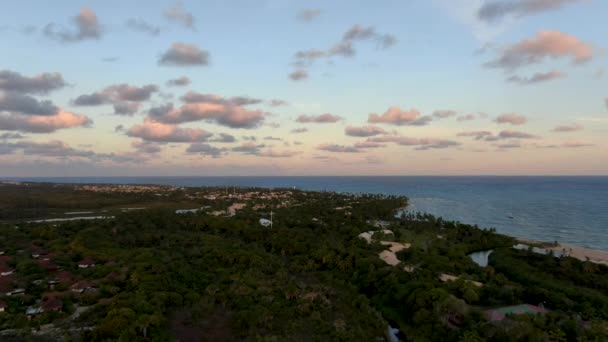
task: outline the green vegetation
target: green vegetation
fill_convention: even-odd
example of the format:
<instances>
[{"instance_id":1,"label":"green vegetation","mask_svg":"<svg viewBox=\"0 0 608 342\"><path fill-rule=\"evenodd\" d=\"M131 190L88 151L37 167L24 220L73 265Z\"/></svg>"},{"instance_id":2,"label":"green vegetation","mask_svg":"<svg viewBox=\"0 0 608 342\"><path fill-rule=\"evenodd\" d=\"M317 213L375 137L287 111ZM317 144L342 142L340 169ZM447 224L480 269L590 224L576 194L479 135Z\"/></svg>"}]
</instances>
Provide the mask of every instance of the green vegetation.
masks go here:
<instances>
[{"instance_id":1,"label":"green vegetation","mask_svg":"<svg viewBox=\"0 0 608 342\"><path fill-rule=\"evenodd\" d=\"M511 249L514 239L486 230L421 214L394 216L395 211L407 204L406 198L374 195L355 195L287 190L238 189L236 196L227 196L222 189L200 188L160 188L142 192L90 191L73 186L31 185L0 185L1 211L6 224L0 224L0 263L16 272L0 279L0 300L6 303L6 312L0 314L0 331L0 339L28 339L36 333L42 336L78 341L248 340L255 341L372 341L384 336L388 325L399 328L403 339L414 341L602 341L608 339L608 267L572 259L538 255ZM396 253L401 263L391 267L377 255L388 247L376 242L369 244L357 235L378 229L371 220L385 220L393 234L374 234L374 239L411 243L411 247ZM113 214L111 219L41 223L23 223L27 219L54 212L55 216L75 208ZM491 321L483 314L487 309L524 303L545 305L547 314L510 316L500 321ZM58 311L48 310L28 320L25 309L48 305L50 298L60 298L62 305ZM494 248L488 268L478 267L467 255L472 252ZM233 214L210 214L236 203L247 205ZM261 227L258 220L273 211L273 229ZM5 296L5 287L26 289L24 295ZM196 213L176 214L175 209L207 208ZM457 276L458 280L443 283L438 279L441 274ZM122 212L120 207L143 207L147 209ZM58 280L51 290L48 280ZM49 263L62 268L54 271ZM404 265L413 267L405 272Z\"/></svg>"}]
</instances>

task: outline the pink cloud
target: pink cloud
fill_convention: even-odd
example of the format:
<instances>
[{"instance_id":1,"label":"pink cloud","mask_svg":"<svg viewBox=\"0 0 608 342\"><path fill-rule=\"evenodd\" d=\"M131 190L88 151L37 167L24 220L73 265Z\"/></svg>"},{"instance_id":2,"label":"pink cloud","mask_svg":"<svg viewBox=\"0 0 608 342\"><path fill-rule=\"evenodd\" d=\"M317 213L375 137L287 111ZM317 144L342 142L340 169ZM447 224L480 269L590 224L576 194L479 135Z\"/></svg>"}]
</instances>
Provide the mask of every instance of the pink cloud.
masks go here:
<instances>
[{"instance_id":1,"label":"pink cloud","mask_svg":"<svg viewBox=\"0 0 608 342\"><path fill-rule=\"evenodd\" d=\"M512 70L526 65L539 63L548 58L570 58L574 64L580 64L590 61L594 56L594 50L592 46L571 35L558 31L544 30L538 32L535 38L519 42L503 50L501 56L495 60L486 63L486 67L502 68Z\"/></svg>"},{"instance_id":2,"label":"pink cloud","mask_svg":"<svg viewBox=\"0 0 608 342\"><path fill-rule=\"evenodd\" d=\"M406 125L410 124L420 118L421 116L420 112L414 109L409 111L405 111L400 108L396 106L392 106L385 113L381 115L374 113L368 114L368 123L383 123L397 125Z\"/></svg>"},{"instance_id":3,"label":"pink cloud","mask_svg":"<svg viewBox=\"0 0 608 342\"><path fill-rule=\"evenodd\" d=\"M328 113L324 113L326 114L316 115L300 115L296 120L297 122L302 123L334 123L339 121L342 120L342 117Z\"/></svg>"},{"instance_id":4,"label":"pink cloud","mask_svg":"<svg viewBox=\"0 0 608 342\"><path fill-rule=\"evenodd\" d=\"M582 125L574 123L574 124L567 125L563 125L557 126L551 131L555 132L571 132L583 130L584 128Z\"/></svg>"},{"instance_id":5,"label":"pink cloud","mask_svg":"<svg viewBox=\"0 0 608 342\"><path fill-rule=\"evenodd\" d=\"M395 143L399 145L406 146L420 146L416 149L424 150L429 149L439 149L458 146L461 145L459 142L443 139L431 138L414 138L399 136L382 136L380 137L369 138L368 141L372 142L381 143L390 142Z\"/></svg>"},{"instance_id":6,"label":"pink cloud","mask_svg":"<svg viewBox=\"0 0 608 342\"><path fill-rule=\"evenodd\" d=\"M502 124L508 123L514 125L522 125L526 123L528 119L523 116L513 113L508 113L506 114L500 115L500 116L496 118L495 122Z\"/></svg>"},{"instance_id":7,"label":"pink cloud","mask_svg":"<svg viewBox=\"0 0 608 342\"><path fill-rule=\"evenodd\" d=\"M50 133L57 130L82 126L83 127L89 126L92 124L92 120L85 115L75 114L70 112L60 111L59 113L52 115L39 116L12 114L4 115L0 115L0 130L12 130L35 133Z\"/></svg>"},{"instance_id":8,"label":"pink cloud","mask_svg":"<svg viewBox=\"0 0 608 342\"><path fill-rule=\"evenodd\" d=\"M507 79L508 82L516 83L522 85L529 85L538 83L545 82L561 78L566 77L566 74L561 72L557 70L554 70L549 72L543 73L535 73L532 77L528 78L525 77L513 76Z\"/></svg>"},{"instance_id":9,"label":"pink cloud","mask_svg":"<svg viewBox=\"0 0 608 342\"><path fill-rule=\"evenodd\" d=\"M188 128L181 128L174 125L165 124L148 120L142 124L133 126L127 131L127 135L133 137L137 137L147 141L162 142L199 142L209 138L212 134L202 129Z\"/></svg>"},{"instance_id":10,"label":"pink cloud","mask_svg":"<svg viewBox=\"0 0 608 342\"><path fill-rule=\"evenodd\" d=\"M595 146L594 144L578 142L567 142L561 145L561 146L565 148L579 148Z\"/></svg>"},{"instance_id":11,"label":"pink cloud","mask_svg":"<svg viewBox=\"0 0 608 342\"><path fill-rule=\"evenodd\" d=\"M177 109L173 109L173 105L169 105L151 109L149 112L150 119L167 124L175 124L205 120L213 122L217 124L233 128L253 128L258 127L264 120L267 114L259 110L248 110L241 106L217 99L200 102L187 103Z\"/></svg>"}]
</instances>

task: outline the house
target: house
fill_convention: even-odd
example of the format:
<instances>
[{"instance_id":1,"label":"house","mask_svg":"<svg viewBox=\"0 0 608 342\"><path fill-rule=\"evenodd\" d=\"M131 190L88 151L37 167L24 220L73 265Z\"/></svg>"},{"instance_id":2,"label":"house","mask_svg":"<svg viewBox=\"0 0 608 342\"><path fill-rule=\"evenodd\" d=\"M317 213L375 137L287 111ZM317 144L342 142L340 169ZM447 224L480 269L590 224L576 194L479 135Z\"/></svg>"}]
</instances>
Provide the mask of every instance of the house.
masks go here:
<instances>
[{"instance_id":1,"label":"house","mask_svg":"<svg viewBox=\"0 0 608 342\"><path fill-rule=\"evenodd\" d=\"M8 276L14 273L14 269L11 268L3 264L0 264L0 276L5 277L3 276Z\"/></svg>"},{"instance_id":2,"label":"house","mask_svg":"<svg viewBox=\"0 0 608 342\"><path fill-rule=\"evenodd\" d=\"M86 268L93 267L95 266L95 262L90 258L86 258L82 260L81 260L78 265L79 268Z\"/></svg>"},{"instance_id":3,"label":"house","mask_svg":"<svg viewBox=\"0 0 608 342\"><path fill-rule=\"evenodd\" d=\"M5 310L6 310L8 306L7 305L4 301L0 300L0 312L5 312Z\"/></svg>"},{"instance_id":4,"label":"house","mask_svg":"<svg viewBox=\"0 0 608 342\"><path fill-rule=\"evenodd\" d=\"M56 271L60 269L60 266L59 266L55 264L50 261L46 260L40 260L39 263L40 267L41 267L47 271L52 272Z\"/></svg>"},{"instance_id":5,"label":"house","mask_svg":"<svg viewBox=\"0 0 608 342\"><path fill-rule=\"evenodd\" d=\"M63 306L63 301L60 299L54 297L48 299L42 303L41 307L41 311L44 312L59 312L62 310Z\"/></svg>"},{"instance_id":6,"label":"house","mask_svg":"<svg viewBox=\"0 0 608 342\"><path fill-rule=\"evenodd\" d=\"M65 271L58 273L55 278L55 280L56 280L63 284L69 284L73 283L76 279L76 277L70 273L66 271Z\"/></svg>"},{"instance_id":7,"label":"house","mask_svg":"<svg viewBox=\"0 0 608 342\"><path fill-rule=\"evenodd\" d=\"M73 292L78 293L82 293L93 290L95 289L96 285L94 282L86 280L82 280L70 286L70 290Z\"/></svg>"},{"instance_id":8,"label":"house","mask_svg":"<svg viewBox=\"0 0 608 342\"><path fill-rule=\"evenodd\" d=\"M46 255L49 253L47 251L39 247L33 247L31 251L31 256L36 259Z\"/></svg>"},{"instance_id":9,"label":"house","mask_svg":"<svg viewBox=\"0 0 608 342\"><path fill-rule=\"evenodd\" d=\"M15 288L17 289L13 289L11 292L7 293L7 296L21 296L25 295L25 289L21 288Z\"/></svg>"},{"instance_id":10,"label":"house","mask_svg":"<svg viewBox=\"0 0 608 342\"><path fill-rule=\"evenodd\" d=\"M28 319L31 319L37 316L42 313L42 309L39 307L28 307L26 310L25 314L28 316Z\"/></svg>"},{"instance_id":11,"label":"house","mask_svg":"<svg viewBox=\"0 0 608 342\"><path fill-rule=\"evenodd\" d=\"M273 224L272 223L270 220L262 218L262 219L259 220L260 224L265 227L269 227Z\"/></svg>"}]
</instances>

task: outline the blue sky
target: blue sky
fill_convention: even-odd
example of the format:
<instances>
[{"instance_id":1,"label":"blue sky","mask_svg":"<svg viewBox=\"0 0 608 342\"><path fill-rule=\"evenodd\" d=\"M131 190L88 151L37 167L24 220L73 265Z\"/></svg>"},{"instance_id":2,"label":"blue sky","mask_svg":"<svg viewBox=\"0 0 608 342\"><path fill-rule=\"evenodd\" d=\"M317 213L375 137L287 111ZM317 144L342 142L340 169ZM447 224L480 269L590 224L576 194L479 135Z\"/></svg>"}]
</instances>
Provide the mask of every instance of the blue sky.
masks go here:
<instances>
[{"instance_id":1,"label":"blue sky","mask_svg":"<svg viewBox=\"0 0 608 342\"><path fill-rule=\"evenodd\" d=\"M0 172L0 176L111 175L384 174L608 174L608 116L608 67L606 49L608 3L596 0L552 0L537 8L538 0L504 0L320 1L292 0L244 1L158 1L136 2L114 1L11 2L0 14L0 34L5 47L0 55L0 69L32 78L45 73L59 73L66 84L45 94L20 94L51 101L62 111L84 116L90 121L39 133L28 126L15 127L11 122L39 120L33 115L0 105ZM148 98L128 103L138 108L127 116L112 113L120 93L106 89L122 83L133 87L156 86ZM159 64L159 60L178 42L209 56L204 63ZM210 100L196 102L197 118L185 118L191 108L179 98L187 92L216 95L226 100L209 112ZM189 129L207 133L185 139L141 135L145 132ZM510 48L524 61L516 66L490 68L483 65L506 55ZM76 36L80 30L73 19L84 14L96 35L61 40L60 34ZM73 102L81 95L95 93L107 96L103 105L81 106ZM327 113L340 118L332 122L298 123L299 115L319 116ZM348 127L381 127L382 133L363 136L346 135ZM296 65L295 53L314 49L324 56ZM174 111L161 119L151 116L149 110L172 102ZM135 30L125 23L134 19L158 31L156 35ZM371 122L370 113L387 114L392 107L400 114L380 122ZM481 10L494 5L506 9L491 19L481 17ZM349 57L330 51L340 43L348 44L356 52ZM236 105L227 99L239 96L261 99L260 103ZM166 86L167 80L187 76L192 82L184 87ZM506 81L510 76L528 80L536 75L547 77L529 84ZM503 114L524 118L523 122L497 121ZM288 75L298 69L307 74L306 79L292 80ZM217 142L220 132L235 137L233 142ZM17 96L7 87L0 87L0 96ZM454 112L444 119L432 115L438 110ZM489 132L480 139L471 139L470 132ZM288 105L270 106L272 98L286 101ZM355 29L359 38L345 39L346 32ZM305 11L316 14L308 21L301 18ZM412 115L428 120L418 125ZM194 19L190 28L184 20L188 16ZM297 128L309 129L304 133L292 133ZM175 19L166 14L172 11L181 17ZM515 48L531 41L533 47ZM499 133L505 131L525 133L513 135ZM364 142L382 146L362 147ZM391 44L381 43L388 36Z\"/></svg>"}]
</instances>

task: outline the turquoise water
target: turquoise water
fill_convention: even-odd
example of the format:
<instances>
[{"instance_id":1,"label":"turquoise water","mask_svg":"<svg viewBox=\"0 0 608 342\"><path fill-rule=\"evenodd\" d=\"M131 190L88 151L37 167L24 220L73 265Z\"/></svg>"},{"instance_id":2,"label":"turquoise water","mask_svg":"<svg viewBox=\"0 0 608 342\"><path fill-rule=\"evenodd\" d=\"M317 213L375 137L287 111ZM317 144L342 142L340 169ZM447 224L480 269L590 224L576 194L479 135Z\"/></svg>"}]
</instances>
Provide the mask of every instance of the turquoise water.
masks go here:
<instances>
[{"instance_id":1,"label":"turquoise water","mask_svg":"<svg viewBox=\"0 0 608 342\"><path fill-rule=\"evenodd\" d=\"M295 187L306 190L321 190L345 192L367 192L409 196L411 202L410 210L430 213L447 219L496 228L498 232L519 237L572 244L584 247L608 250L608 177L443 177L397 176L393 177L114 177L24 178L20 180L79 183L132 183L163 184L181 186L205 186L282 187Z\"/></svg>"}]
</instances>

